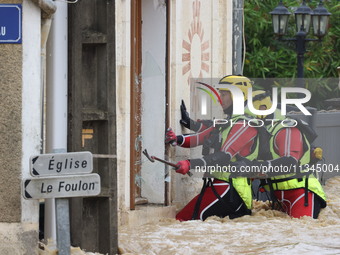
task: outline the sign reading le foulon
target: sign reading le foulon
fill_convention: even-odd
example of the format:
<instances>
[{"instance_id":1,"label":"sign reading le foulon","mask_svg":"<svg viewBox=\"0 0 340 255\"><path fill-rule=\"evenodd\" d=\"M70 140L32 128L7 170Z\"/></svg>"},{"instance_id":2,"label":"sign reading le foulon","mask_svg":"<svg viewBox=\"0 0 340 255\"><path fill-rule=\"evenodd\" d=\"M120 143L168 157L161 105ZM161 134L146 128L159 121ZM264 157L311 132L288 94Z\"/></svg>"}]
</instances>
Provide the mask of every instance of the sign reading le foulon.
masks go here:
<instances>
[{"instance_id":1,"label":"sign reading le foulon","mask_svg":"<svg viewBox=\"0 0 340 255\"><path fill-rule=\"evenodd\" d=\"M60 177L59 176L55 177L38 178L24 179L22 183L23 185L23 195L25 199L40 199L53 198L70 197L91 196L95 196L99 194L101 186L100 181L100 176L97 174L87 174L85 175L76 175Z\"/></svg>"}]
</instances>

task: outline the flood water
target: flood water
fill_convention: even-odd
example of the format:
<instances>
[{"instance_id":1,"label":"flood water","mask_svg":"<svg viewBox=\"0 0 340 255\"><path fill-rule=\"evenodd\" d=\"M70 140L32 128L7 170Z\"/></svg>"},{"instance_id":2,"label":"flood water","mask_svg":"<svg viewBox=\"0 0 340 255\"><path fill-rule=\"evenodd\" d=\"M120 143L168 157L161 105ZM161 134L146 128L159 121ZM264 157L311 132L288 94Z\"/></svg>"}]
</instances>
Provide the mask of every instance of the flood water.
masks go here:
<instances>
[{"instance_id":1,"label":"flood water","mask_svg":"<svg viewBox=\"0 0 340 255\"><path fill-rule=\"evenodd\" d=\"M185 255L192 254L295 254L340 254L340 176L328 180L324 188L327 194L327 207L322 209L318 219L313 219L309 217L305 217L298 219L291 218L282 212L271 210L268 203L260 201L254 201L253 215L231 220L227 218L210 217L205 221L196 221L180 222L173 219L164 219L158 222L130 228L124 227L119 229L119 249L121 254L160 254L164 255L181 254Z\"/></svg>"}]
</instances>

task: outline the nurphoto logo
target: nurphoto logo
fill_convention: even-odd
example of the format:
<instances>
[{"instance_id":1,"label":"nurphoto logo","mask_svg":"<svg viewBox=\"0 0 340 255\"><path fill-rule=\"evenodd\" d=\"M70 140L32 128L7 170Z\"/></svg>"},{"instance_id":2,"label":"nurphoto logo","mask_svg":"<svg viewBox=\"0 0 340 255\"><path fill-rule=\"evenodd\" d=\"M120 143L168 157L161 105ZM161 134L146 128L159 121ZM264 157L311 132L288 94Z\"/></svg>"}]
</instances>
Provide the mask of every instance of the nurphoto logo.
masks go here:
<instances>
[{"instance_id":1,"label":"nurphoto logo","mask_svg":"<svg viewBox=\"0 0 340 255\"><path fill-rule=\"evenodd\" d=\"M312 115L303 105L303 103L307 103L311 98L311 94L310 91L304 88L285 87L281 89L281 114L284 115L287 113L286 108L288 104L294 105L305 115ZM272 90L272 106L270 109L262 110L258 110L254 108L253 103L252 92L252 88L248 88L248 97L247 99L249 111L255 115L268 115L272 113L277 109L278 99L278 88L274 87ZM233 97L233 114L241 115L244 114L245 107L244 104L244 96L242 92L238 87L231 85L224 85L224 87L230 91ZM300 93L305 95L305 98L300 98L288 99L287 96L288 93Z\"/></svg>"},{"instance_id":2,"label":"nurphoto logo","mask_svg":"<svg viewBox=\"0 0 340 255\"><path fill-rule=\"evenodd\" d=\"M285 87L281 89L281 115L285 116L287 113L287 105L294 105L305 115L311 115L311 113L302 105L307 102L311 99L311 95L310 91L304 88ZM249 111L255 115L261 116L267 116L275 112L277 108L278 102L278 88L274 87L272 90L272 105L270 109L263 110L255 109L254 104L253 106L252 88L248 88L248 92L247 105ZM238 115L244 115L245 112L244 97L243 93L241 89L235 86L231 85L224 85L224 89L225 88L229 90L233 97L233 114ZM282 120L276 119L266 119L271 122L272 127L275 123L275 122L280 121L282 125L288 127L288 126L293 127L298 124L296 120L292 119L286 119ZM243 122L244 127L246 125L254 127L259 127L264 125L264 121L260 119L251 119L247 121L245 119ZM223 124L227 124L229 121L231 126L233 125L232 120L222 119L214 119L213 124L214 126ZM304 94L304 97L290 99L286 98L288 93L299 93Z\"/></svg>"}]
</instances>

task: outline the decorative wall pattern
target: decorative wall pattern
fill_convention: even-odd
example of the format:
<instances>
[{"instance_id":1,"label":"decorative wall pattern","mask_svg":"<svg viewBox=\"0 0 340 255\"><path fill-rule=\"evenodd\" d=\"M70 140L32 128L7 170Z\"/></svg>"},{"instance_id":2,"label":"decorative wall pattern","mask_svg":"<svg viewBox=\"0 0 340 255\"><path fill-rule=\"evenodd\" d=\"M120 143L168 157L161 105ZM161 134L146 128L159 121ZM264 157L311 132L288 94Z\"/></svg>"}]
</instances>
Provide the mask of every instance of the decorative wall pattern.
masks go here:
<instances>
[{"instance_id":1,"label":"decorative wall pattern","mask_svg":"<svg viewBox=\"0 0 340 255\"><path fill-rule=\"evenodd\" d=\"M186 39L183 39L182 44L182 60L183 64L182 71L183 76L187 76L187 81L189 85L190 78L201 78L205 77L204 75L209 73L210 69L210 44L209 35L204 34L206 30L205 27L207 23L201 16L201 11L202 3L198 0L194 0L192 4L192 19L190 25L187 31Z\"/></svg>"}]
</instances>

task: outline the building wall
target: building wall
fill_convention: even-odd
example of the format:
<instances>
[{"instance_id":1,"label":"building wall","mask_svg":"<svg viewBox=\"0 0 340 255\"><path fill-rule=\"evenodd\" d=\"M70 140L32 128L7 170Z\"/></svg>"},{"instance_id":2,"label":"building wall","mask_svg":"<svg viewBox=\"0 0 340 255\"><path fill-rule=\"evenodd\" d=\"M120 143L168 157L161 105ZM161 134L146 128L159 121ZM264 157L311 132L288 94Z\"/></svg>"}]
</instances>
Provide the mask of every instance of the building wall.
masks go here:
<instances>
[{"instance_id":1,"label":"building wall","mask_svg":"<svg viewBox=\"0 0 340 255\"><path fill-rule=\"evenodd\" d=\"M191 79L196 78L212 79L221 78L226 75L231 74L232 64L232 1L217 1L188 0L184 1L171 1L171 24L170 39L171 43L170 56L170 62L171 110L170 117L171 121L170 125L174 130L176 134L186 133L190 132L182 128L178 122L181 117L180 108L181 100L184 100L188 109L190 109L190 93L193 89L194 84L191 83ZM198 193L202 184L201 176L196 176L190 177L177 174L173 172L171 183L172 185L172 201L178 208L182 207ZM171 148L172 157L172 161L177 161L185 159L189 157L192 150L185 149L178 147Z\"/></svg>"},{"instance_id":2,"label":"building wall","mask_svg":"<svg viewBox=\"0 0 340 255\"><path fill-rule=\"evenodd\" d=\"M22 4L22 39L22 44L0 44L0 109L0 131L2 135L0 145L0 171L1 175L0 182L0 254L34 254L37 247L38 237L38 201L24 201L21 194L21 179L28 176L29 162L29 156L40 152L40 82L40 10L29 0L19 1L0 0L0 4Z\"/></svg>"},{"instance_id":3,"label":"building wall","mask_svg":"<svg viewBox=\"0 0 340 255\"><path fill-rule=\"evenodd\" d=\"M127 219L125 217L129 208L130 186L130 168L129 170L130 154L129 140L130 138L130 10L130 1L119 0L115 2L116 32L116 82L117 94L116 98L117 132L117 158L118 202L119 218L120 224L126 223Z\"/></svg>"},{"instance_id":4,"label":"building wall","mask_svg":"<svg viewBox=\"0 0 340 255\"><path fill-rule=\"evenodd\" d=\"M170 15L169 19L170 27L169 41L170 39L169 59L163 59L169 63L168 75L170 83L170 125L178 134L183 131L179 124L181 98L187 101L189 107L190 89L189 81L191 77L212 78L220 78L232 72L232 1L215 0L211 1L195 0L169 1ZM117 110L117 158L118 180L118 201L120 224L125 224L129 222L130 186L129 151L130 115L130 1L116 1L116 68L117 100L116 104ZM180 208L197 193L201 185L201 179L184 177L173 172L171 182L172 202ZM176 148L171 148L171 161L176 161L188 156L189 152ZM155 4L160 1L148 0Z\"/></svg>"},{"instance_id":5,"label":"building wall","mask_svg":"<svg viewBox=\"0 0 340 255\"><path fill-rule=\"evenodd\" d=\"M2 209L0 212L0 218L1 222L17 222L21 220L20 203L20 182L22 142L22 131L21 127L22 107L22 97L21 93L22 87L22 44L0 44L0 60L1 64L0 69L1 84L0 99L0 105L1 109L0 116L0 129L2 136L0 147L0 161L2 178L0 178L0 206ZM19 1L12 1L12 3L22 3ZM9 2L1 1L1 4Z\"/></svg>"}]
</instances>

